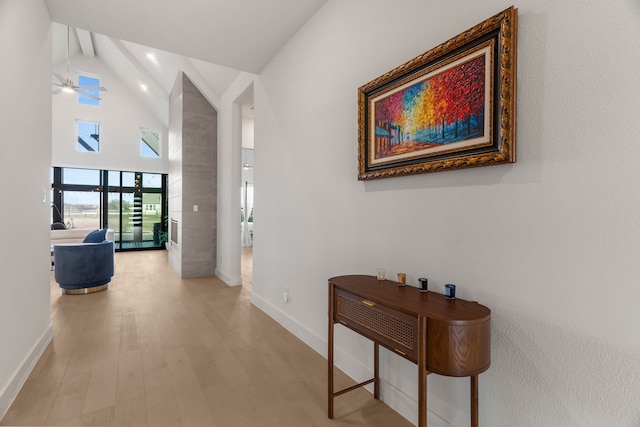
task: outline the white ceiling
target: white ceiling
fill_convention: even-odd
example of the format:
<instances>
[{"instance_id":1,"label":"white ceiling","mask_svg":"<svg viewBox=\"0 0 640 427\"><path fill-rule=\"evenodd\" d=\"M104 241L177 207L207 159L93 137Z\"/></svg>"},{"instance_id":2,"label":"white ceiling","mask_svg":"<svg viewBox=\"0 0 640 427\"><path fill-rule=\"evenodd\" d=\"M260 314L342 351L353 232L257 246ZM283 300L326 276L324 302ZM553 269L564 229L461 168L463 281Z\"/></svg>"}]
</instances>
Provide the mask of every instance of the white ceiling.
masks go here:
<instances>
[{"instance_id":1,"label":"white ceiling","mask_svg":"<svg viewBox=\"0 0 640 427\"><path fill-rule=\"evenodd\" d=\"M253 73L259 73L266 64L327 0L108 0L45 0L52 21L80 28L116 39L175 53L202 61Z\"/></svg>"},{"instance_id":2,"label":"white ceiling","mask_svg":"<svg viewBox=\"0 0 640 427\"><path fill-rule=\"evenodd\" d=\"M108 66L164 123L168 124L168 96L179 71L184 71L210 102L221 96L242 70L258 74L262 68L327 0L179 0L91 0L45 0L52 19L53 66L59 68L66 63L67 49L67 26L71 27L69 42L70 63L75 55L96 56ZM243 98L243 114L252 116L252 111L246 107L254 102L251 94ZM147 91L141 91L141 85L146 85Z\"/></svg>"}]
</instances>

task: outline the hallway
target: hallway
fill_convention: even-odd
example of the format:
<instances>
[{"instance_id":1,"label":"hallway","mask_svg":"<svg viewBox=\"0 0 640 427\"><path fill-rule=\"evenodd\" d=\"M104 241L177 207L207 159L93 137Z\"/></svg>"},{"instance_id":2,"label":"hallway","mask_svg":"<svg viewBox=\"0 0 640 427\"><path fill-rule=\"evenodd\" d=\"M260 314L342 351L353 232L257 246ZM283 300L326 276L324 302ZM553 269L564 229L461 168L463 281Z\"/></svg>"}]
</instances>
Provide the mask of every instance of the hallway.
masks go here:
<instances>
[{"instance_id":1,"label":"hallway","mask_svg":"<svg viewBox=\"0 0 640 427\"><path fill-rule=\"evenodd\" d=\"M249 302L251 285L229 287L216 278L180 280L168 265L166 251L116 253L116 274L107 291L88 295L62 296L51 275L51 304L54 340L47 349L0 425L131 426L266 426L298 427L311 426L411 426L409 422L361 389L336 398L336 420L328 420L326 413L326 360L291 334ZM251 248L243 248L243 274L250 271ZM353 382L340 372L336 377L337 386L344 387Z\"/></svg>"}]
</instances>

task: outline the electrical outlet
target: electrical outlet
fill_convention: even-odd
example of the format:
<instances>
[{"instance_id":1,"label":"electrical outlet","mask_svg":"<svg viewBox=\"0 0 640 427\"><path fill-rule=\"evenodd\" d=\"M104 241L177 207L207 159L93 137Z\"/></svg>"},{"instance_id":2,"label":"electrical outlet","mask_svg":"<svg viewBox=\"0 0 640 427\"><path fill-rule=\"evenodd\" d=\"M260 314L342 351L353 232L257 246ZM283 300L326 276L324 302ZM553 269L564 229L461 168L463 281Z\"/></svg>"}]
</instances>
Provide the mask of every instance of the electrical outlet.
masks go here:
<instances>
[{"instance_id":1,"label":"electrical outlet","mask_svg":"<svg viewBox=\"0 0 640 427\"><path fill-rule=\"evenodd\" d=\"M288 288L284 288L283 297L284 302L288 302L289 300L289 288L287 287Z\"/></svg>"}]
</instances>

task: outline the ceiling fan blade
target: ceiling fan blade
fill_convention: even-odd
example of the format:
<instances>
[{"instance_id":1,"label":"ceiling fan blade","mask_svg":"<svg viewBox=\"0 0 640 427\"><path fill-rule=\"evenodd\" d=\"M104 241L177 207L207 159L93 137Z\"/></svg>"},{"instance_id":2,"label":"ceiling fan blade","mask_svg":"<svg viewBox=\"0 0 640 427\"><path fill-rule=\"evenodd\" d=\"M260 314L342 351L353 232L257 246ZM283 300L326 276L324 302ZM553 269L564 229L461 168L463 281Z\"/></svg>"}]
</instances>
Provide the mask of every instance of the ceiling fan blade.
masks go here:
<instances>
[{"instance_id":1,"label":"ceiling fan blade","mask_svg":"<svg viewBox=\"0 0 640 427\"><path fill-rule=\"evenodd\" d=\"M86 90L103 91L107 91L107 89L103 87L95 86L77 86L75 87L82 90Z\"/></svg>"},{"instance_id":2,"label":"ceiling fan blade","mask_svg":"<svg viewBox=\"0 0 640 427\"><path fill-rule=\"evenodd\" d=\"M55 72L53 72L53 74L62 84L66 84L67 80L64 78L59 74Z\"/></svg>"},{"instance_id":3,"label":"ceiling fan blade","mask_svg":"<svg viewBox=\"0 0 640 427\"><path fill-rule=\"evenodd\" d=\"M104 87L98 86L88 86L74 85L74 82L70 79L69 74L70 67L69 64L69 48L70 44L69 39L70 28L67 24L67 77L66 79L58 73L54 72L53 71L53 75L59 80L60 84L56 83L52 83L56 86L60 87L62 89L56 89L53 93L58 93L62 90L63 91L67 91L72 90L91 99L98 100L98 101L102 99L89 92L106 91L108 90Z\"/></svg>"},{"instance_id":4,"label":"ceiling fan blade","mask_svg":"<svg viewBox=\"0 0 640 427\"><path fill-rule=\"evenodd\" d=\"M102 99L94 95L87 92L84 92L82 88L80 88L74 87L73 89L80 94L89 98L96 100L100 100Z\"/></svg>"}]
</instances>

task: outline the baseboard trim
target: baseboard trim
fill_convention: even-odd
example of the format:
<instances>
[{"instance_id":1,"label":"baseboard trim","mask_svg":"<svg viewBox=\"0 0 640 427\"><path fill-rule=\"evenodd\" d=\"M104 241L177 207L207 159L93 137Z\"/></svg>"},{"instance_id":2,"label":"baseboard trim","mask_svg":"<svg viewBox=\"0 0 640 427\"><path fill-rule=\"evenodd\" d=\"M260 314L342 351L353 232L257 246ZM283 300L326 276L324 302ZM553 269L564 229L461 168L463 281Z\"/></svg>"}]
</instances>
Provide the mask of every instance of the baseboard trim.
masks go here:
<instances>
[{"instance_id":1,"label":"baseboard trim","mask_svg":"<svg viewBox=\"0 0 640 427\"><path fill-rule=\"evenodd\" d=\"M215 270L215 275L219 278L229 286L238 286L242 285L242 277L240 276L232 277L226 274L217 268Z\"/></svg>"},{"instance_id":2,"label":"baseboard trim","mask_svg":"<svg viewBox=\"0 0 640 427\"><path fill-rule=\"evenodd\" d=\"M277 307L275 306L259 295L252 291L250 297L251 303L267 314L286 329L312 348L321 355L326 358L327 354L327 344L325 340L302 324Z\"/></svg>"},{"instance_id":3,"label":"baseboard trim","mask_svg":"<svg viewBox=\"0 0 640 427\"><path fill-rule=\"evenodd\" d=\"M53 327L51 323L45 332L35 344L18 369L9 383L0 395L0 419L3 418L38 361L53 338Z\"/></svg>"},{"instance_id":4,"label":"baseboard trim","mask_svg":"<svg viewBox=\"0 0 640 427\"><path fill-rule=\"evenodd\" d=\"M417 400L392 384L381 378L380 392L382 401L409 421L415 425L418 425L418 404ZM427 409L428 427L452 427L455 425L450 422L431 409Z\"/></svg>"},{"instance_id":5,"label":"baseboard trim","mask_svg":"<svg viewBox=\"0 0 640 427\"><path fill-rule=\"evenodd\" d=\"M251 292L251 303L264 312L306 344L326 358L327 354L328 344L325 338L320 336L256 293ZM380 386L381 400L406 419L417 425L417 401L393 385L381 378ZM373 370L362 363L340 348L334 346L334 360L335 366L357 382L365 381L373 377ZM436 414L428 411L429 422L435 427L452 426ZM365 388L373 394L372 384Z\"/></svg>"},{"instance_id":6,"label":"baseboard trim","mask_svg":"<svg viewBox=\"0 0 640 427\"><path fill-rule=\"evenodd\" d=\"M292 317L257 294L253 292L251 294L251 302L290 332L325 358L327 358L328 343L325 338L320 336ZM336 367L358 382L365 381L373 377L373 373L372 369L366 366L346 352L337 346L334 349L334 362ZM373 392L372 385L365 387L371 392Z\"/></svg>"}]
</instances>

